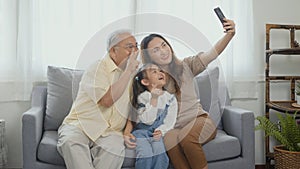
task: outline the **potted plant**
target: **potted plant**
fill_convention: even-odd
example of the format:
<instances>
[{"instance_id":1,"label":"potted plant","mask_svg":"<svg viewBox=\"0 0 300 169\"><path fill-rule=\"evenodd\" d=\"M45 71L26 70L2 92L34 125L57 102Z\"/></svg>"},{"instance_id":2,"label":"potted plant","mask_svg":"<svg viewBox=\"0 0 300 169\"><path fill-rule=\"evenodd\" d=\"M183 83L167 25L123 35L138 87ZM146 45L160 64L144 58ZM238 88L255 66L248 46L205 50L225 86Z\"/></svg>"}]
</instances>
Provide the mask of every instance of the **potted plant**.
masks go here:
<instances>
[{"instance_id":1,"label":"potted plant","mask_svg":"<svg viewBox=\"0 0 300 169\"><path fill-rule=\"evenodd\" d=\"M300 81L296 81L296 87L295 92L296 96L297 104L300 105Z\"/></svg>"},{"instance_id":2,"label":"potted plant","mask_svg":"<svg viewBox=\"0 0 300 169\"><path fill-rule=\"evenodd\" d=\"M264 116L259 116L255 118L260 122L255 128L255 130L264 130L266 136L271 136L275 138L281 145L274 146L274 152L275 168L278 169L295 168L300 168L300 125L296 122L296 118L297 112L293 115L287 113L284 115L281 113L276 113L280 123L273 122Z\"/></svg>"}]
</instances>

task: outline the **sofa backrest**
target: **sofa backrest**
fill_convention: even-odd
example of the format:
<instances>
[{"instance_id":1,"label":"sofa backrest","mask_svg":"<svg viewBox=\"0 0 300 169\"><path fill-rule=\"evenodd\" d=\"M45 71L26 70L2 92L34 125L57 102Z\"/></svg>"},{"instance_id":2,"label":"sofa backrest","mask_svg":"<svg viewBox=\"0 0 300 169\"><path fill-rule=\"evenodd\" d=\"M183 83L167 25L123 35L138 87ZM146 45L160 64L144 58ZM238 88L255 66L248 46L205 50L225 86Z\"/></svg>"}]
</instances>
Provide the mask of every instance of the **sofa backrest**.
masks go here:
<instances>
[{"instance_id":1,"label":"sofa backrest","mask_svg":"<svg viewBox=\"0 0 300 169\"><path fill-rule=\"evenodd\" d=\"M220 71L218 67L214 67L212 68L208 68L201 73L197 76L195 78L195 89L198 95L198 97L202 106L204 110L208 112L210 116L214 121L219 129L222 129L222 118L223 110L224 106L229 105L230 105L230 101L225 83L221 83L219 79L220 75Z\"/></svg>"},{"instance_id":2,"label":"sofa backrest","mask_svg":"<svg viewBox=\"0 0 300 169\"><path fill-rule=\"evenodd\" d=\"M44 123L44 130L57 130L60 125L65 117L69 112L73 102L77 94L79 86L80 81L84 71L58 67L48 66L47 75L48 80L47 83L47 100L45 116Z\"/></svg>"},{"instance_id":3,"label":"sofa backrest","mask_svg":"<svg viewBox=\"0 0 300 169\"><path fill-rule=\"evenodd\" d=\"M78 90L80 81L84 72L83 70L77 70L59 67L52 66L48 66L47 75L48 79L47 84L47 100L45 117L44 122L44 130L57 130L61 124L65 117L69 112L71 108L73 101L76 97ZM198 96L203 107L203 109L207 111L218 126L219 129L222 129L221 116L222 118L222 107L230 103L226 87L220 85L219 80L219 67L214 67L216 68L208 69L198 75L195 79L195 85Z\"/></svg>"}]
</instances>

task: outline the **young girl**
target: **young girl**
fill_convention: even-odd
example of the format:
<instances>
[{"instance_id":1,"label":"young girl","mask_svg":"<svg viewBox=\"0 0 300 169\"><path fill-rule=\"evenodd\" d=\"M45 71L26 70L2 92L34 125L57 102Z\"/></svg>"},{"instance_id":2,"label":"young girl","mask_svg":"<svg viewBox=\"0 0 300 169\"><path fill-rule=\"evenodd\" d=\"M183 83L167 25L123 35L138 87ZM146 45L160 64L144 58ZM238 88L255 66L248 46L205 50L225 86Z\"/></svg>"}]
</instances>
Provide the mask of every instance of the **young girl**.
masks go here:
<instances>
[{"instance_id":1,"label":"young girl","mask_svg":"<svg viewBox=\"0 0 300 169\"><path fill-rule=\"evenodd\" d=\"M158 66L150 63L143 66L134 78L133 80L132 93L131 98L132 104L135 109L136 124L132 132L135 137L136 145L136 153L137 157L135 165L135 169L167 169L169 164L169 159L165 152L165 149L162 137L168 131L173 128L176 121L177 111L177 101L175 96L165 91L163 87L166 83L166 75Z\"/></svg>"}]
</instances>

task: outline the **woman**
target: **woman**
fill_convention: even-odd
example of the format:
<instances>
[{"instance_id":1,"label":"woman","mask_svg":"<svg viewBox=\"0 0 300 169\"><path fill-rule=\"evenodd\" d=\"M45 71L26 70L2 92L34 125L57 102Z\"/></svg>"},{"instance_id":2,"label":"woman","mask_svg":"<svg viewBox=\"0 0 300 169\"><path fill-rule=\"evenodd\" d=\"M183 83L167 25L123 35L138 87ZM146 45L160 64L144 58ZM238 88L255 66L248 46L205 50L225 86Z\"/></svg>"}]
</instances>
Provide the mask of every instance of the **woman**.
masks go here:
<instances>
[{"instance_id":1,"label":"woman","mask_svg":"<svg viewBox=\"0 0 300 169\"><path fill-rule=\"evenodd\" d=\"M225 48L233 37L235 33L235 25L233 21L228 19L224 19L223 27L226 33L209 51L200 53L195 56L185 58L181 61L175 56L172 48L166 39L160 35L156 34L152 34L144 38L141 43L142 55L143 63L155 63L171 75L168 77L168 81L165 87L168 92L175 94L178 102L178 110L177 120L174 129L171 130L165 135L164 140L168 155L175 169L208 169L206 158L201 146L214 138L216 134L216 126L197 100L197 96L194 87L193 78L205 69L209 63L216 59ZM133 136L127 133L130 128L130 122L124 133L125 144L130 148L134 147L136 145L129 140ZM176 87L176 82L179 87Z\"/></svg>"}]
</instances>

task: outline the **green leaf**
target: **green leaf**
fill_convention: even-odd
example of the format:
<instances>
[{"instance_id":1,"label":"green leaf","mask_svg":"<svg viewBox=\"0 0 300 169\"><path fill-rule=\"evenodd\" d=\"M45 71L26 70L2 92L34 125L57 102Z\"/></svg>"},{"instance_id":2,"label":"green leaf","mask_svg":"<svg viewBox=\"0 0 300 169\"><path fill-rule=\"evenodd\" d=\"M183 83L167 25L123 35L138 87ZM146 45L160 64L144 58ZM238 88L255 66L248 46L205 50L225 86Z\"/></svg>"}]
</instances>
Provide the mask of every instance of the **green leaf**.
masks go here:
<instances>
[{"instance_id":1,"label":"green leaf","mask_svg":"<svg viewBox=\"0 0 300 169\"><path fill-rule=\"evenodd\" d=\"M278 117L280 123L276 124L275 122L271 122L269 119L264 116L260 116L256 117L256 120L258 120L259 124L255 126L255 130L263 130L265 131L265 135L268 136L274 137L277 141L284 145L289 151L300 151L300 126L296 123L296 119L297 111L293 116L287 113L286 112L284 117L282 113L277 113L277 117Z\"/></svg>"}]
</instances>

